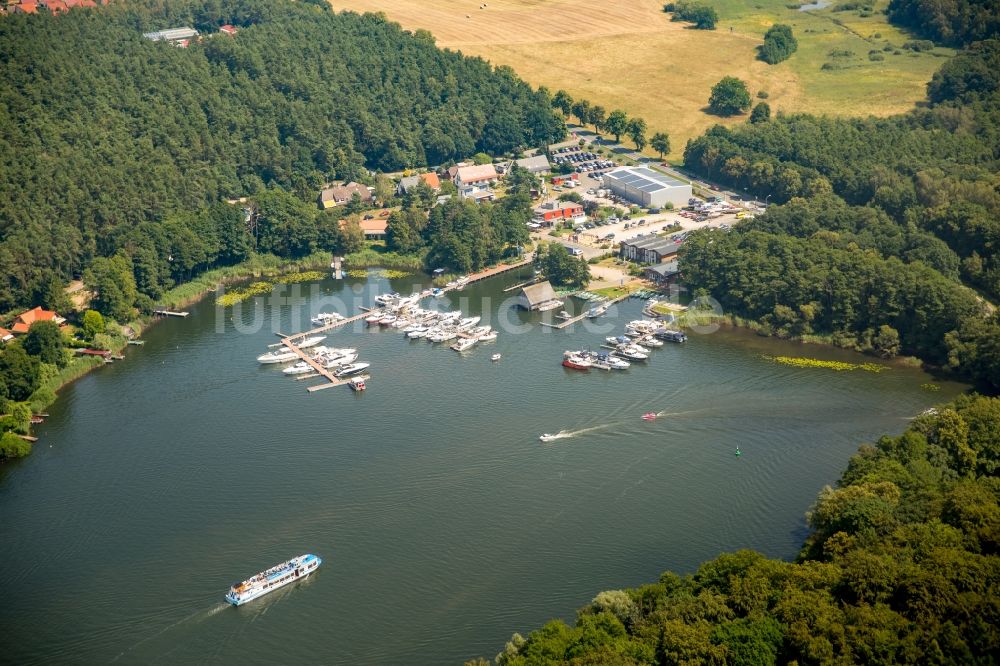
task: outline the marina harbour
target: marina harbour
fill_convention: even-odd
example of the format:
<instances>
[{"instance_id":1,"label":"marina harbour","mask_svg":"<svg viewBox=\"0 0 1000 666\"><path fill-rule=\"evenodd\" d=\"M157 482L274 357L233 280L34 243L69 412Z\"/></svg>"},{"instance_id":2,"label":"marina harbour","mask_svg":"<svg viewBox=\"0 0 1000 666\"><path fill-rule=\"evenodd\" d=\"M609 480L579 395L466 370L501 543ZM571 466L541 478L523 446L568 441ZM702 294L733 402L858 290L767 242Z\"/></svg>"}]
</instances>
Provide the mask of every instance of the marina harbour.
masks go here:
<instances>
[{"instance_id":1,"label":"marina harbour","mask_svg":"<svg viewBox=\"0 0 1000 666\"><path fill-rule=\"evenodd\" d=\"M556 615L569 619L600 590L639 585L667 570L688 573L723 551L750 547L770 556L794 558L807 530L804 515L823 486L834 482L859 444L903 431L912 417L966 389L899 362L882 372L840 372L776 363L774 357L798 356L862 364L873 360L848 351L785 342L730 328L672 343L658 327L644 332L646 300L621 300L600 316L557 329L557 312L522 311L509 288L532 277L530 269L494 276L420 301L419 308L461 313L457 321L479 318L466 332L489 326L497 338L456 354L448 348L462 338L431 344L389 324L368 325L364 308L379 310L375 295L431 290L425 279L346 278L299 286L301 304L262 297L230 309L217 308L210 298L188 307L188 317L164 317L126 357L66 387L41 426L35 453L0 469L0 559L0 621L18 640L4 649L10 663L224 663L444 664L495 654L514 631L528 632ZM310 383L282 370L302 361L260 363L256 358L317 335L324 338L301 352L323 348L346 365L365 363L366 390L305 391ZM314 316L335 311L355 321L311 336ZM644 346L649 358L628 360L611 353L621 345ZM563 307L572 318L595 305L569 297ZM664 344L647 347L625 332L630 326ZM586 371L564 365L567 352L590 364ZM257 598L259 584L277 588ZM612 357L631 365L613 370Z\"/></svg>"}]
</instances>

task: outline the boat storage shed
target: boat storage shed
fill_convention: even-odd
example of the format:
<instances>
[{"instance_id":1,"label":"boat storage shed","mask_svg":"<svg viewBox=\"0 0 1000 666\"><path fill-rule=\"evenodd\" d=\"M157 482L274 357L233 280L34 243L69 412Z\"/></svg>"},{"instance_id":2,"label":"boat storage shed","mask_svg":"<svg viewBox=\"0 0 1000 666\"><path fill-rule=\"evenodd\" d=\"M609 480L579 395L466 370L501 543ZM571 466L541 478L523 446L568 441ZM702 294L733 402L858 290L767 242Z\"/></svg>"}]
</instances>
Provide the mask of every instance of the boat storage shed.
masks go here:
<instances>
[{"instance_id":1,"label":"boat storage shed","mask_svg":"<svg viewBox=\"0 0 1000 666\"><path fill-rule=\"evenodd\" d=\"M519 296L519 305L525 309L530 310L536 310L541 304L558 299L549 281L546 281L524 287Z\"/></svg>"},{"instance_id":2,"label":"boat storage shed","mask_svg":"<svg viewBox=\"0 0 1000 666\"><path fill-rule=\"evenodd\" d=\"M662 207L669 203L676 207L685 206L692 195L692 186L646 167L621 167L603 174L603 185L615 194L633 203L647 208Z\"/></svg>"}]
</instances>

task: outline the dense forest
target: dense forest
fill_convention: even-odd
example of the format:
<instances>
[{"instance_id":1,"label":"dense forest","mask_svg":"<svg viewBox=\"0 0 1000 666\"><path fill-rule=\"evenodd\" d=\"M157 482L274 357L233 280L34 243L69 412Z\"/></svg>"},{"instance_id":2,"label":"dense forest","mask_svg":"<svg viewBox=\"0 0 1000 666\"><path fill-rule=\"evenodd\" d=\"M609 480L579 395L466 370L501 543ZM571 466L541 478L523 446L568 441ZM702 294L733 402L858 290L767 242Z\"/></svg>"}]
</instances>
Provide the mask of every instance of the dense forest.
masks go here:
<instances>
[{"instance_id":1,"label":"dense forest","mask_svg":"<svg viewBox=\"0 0 1000 666\"><path fill-rule=\"evenodd\" d=\"M748 550L718 556L687 577L665 572L657 582L632 589L602 592L578 612L574 627L556 619L523 638L516 634L494 661L499 666L519 666L565 664L614 666L684 664L854 663L877 664L995 663L1000 655L1000 512L1000 399L972 396L916 418L904 434L860 447L836 487L823 489L808 515L812 531L795 563L775 560Z\"/></svg>"},{"instance_id":2,"label":"dense forest","mask_svg":"<svg viewBox=\"0 0 1000 666\"><path fill-rule=\"evenodd\" d=\"M60 285L89 267L95 258L119 255L135 261L139 289L153 299L159 286L213 265L235 261L247 248L296 255L303 248L283 246L280 238L241 238L231 213L208 208L222 200L279 188L311 204L322 184L333 179L355 179L374 184L370 171L440 163L482 151L496 154L561 138L565 129L546 92L533 90L507 69L436 48L428 33L409 34L379 15L335 14L322 6L276 0L180 0L168 3L141 0L59 15L12 15L0 22L0 40L4 45L0 82L0 148L6 159L0 190L0 310L52 302ZM194 26L204 37L184 49L143 38L142 32L182 25ZM240 28L234 38L216 32L226 22ZM212 228L209 244L198 246L206 225Z\"/></svg>"},{"instance_id":3,"label":"dense forest","mask_svg":"<svg viewBox=\"0 0 1000 666\"><path fill-rule=\"evenodd\" d=\"M959 47L1000 34L1000 3L996 0L890 0L887 13L891 22L909 29L922 36L949 46Z\"/></svg>"},{"instance_id":4,"label":"dense forest","mask_svg":"<svg viewBox=\"0 0 1000 666\"><path fill-rule=\"evenodd\" d=\"M681 268L689 285L707 290L732 314L761 321L770 331L790 335L828 334L843 344L888 353L903 352L952 369L995 390L1000 384L1000 319L964 282L992 300L1000 298L1000 198L996 180L1000 165L1000 39L977 43L943 66L928 85L929 107L888 119L837 119L805 115L783 116L726 128L718 125L686 146L685 165L707 177L753 191L759 198L781 203L754 221L739 225L728 238L709 233L695 234L686 245ZM880 333L886 342L898 336L898 345L873 344Z\"/></svg>"},{"instance_id":5,"label":"dense forest","mask_svg":"<svg viewBox=\"0 0 1000 666\"><path fill-rule=\"evenodd\" d=\"M508 176L508 194L498 202L478 204L472 201L453 198L428 210L426 206L410 200L409 206L392 214L388 220L387 243L389 249L401 254L423 256L427 266L463 273L478 270L497 262L530 241L527 224L531 218L531 205L530 188L537 184L537 179L525 170L516 166Z\"/></svg>"}]
</instances>

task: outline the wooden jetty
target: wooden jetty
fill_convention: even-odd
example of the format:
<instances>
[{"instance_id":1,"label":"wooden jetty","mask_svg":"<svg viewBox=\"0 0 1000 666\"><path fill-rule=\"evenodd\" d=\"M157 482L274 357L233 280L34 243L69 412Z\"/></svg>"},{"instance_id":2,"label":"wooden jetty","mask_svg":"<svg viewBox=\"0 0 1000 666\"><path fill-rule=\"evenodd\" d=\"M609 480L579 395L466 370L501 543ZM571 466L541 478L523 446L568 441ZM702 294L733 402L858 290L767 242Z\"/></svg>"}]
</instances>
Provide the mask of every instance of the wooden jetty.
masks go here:
<instances>
[{"instance_id":1,"label":"wooden jetty","mask_svg":"<svg viewBox=\"0 0 1000 666\"><path fill-rule=\"evenodd\" d=\"M337 386L342 386L346 385L353 380L359 380L367 382L372 378L367 374L361 374L342 378L335 378L329 382L315 385L307 387L307 391L312 392Z\"/></svg>"},{"instance_id":2,"label":"wooden jetty","mask_svg":"<svg viewBox=\"0 0 1000 666\"><path fill-rule=\"evenodd\" d=\"M155 308L153 312L156 315L161 316L184 317L189 316L189 312L185 311L172 311L165 308Z\"/></svg>"},{"instance_id":3,"label":"wooden jetty","mask_svg":"<svg viewBox=\"0 0 1000 666\"><path fill-rule=\"evenodd\" d=\"M277 334L282 337L281 344L298 355L302 360L313 368L316 373L309 373L308 378L324 377L327 382L306 388L311 392L325 388L347 384L353 377L343 378L338 378L330 371L317 362L307 353L296 345L294 341L332 330L355 322L365 318L370 315L372 311L363 312L352 317L330 322L322 326L303 332L291 335Z\"/></svg>"},{"instance_id":4,"label":"wooden jetty","mask_svg":"<svg viewBox=\"0 0 1000 666\"><path fill-rule=\"evenodd\" d=\"M519 262L512 264L504 264L469 275L463 284L444 288L443 291L449 291L457 289L461 289L469 285L492 277L523 268L532 264L534 258L530 257Z\"/></svg>"},{"instance_id":5,"label":"wooden jetty","mask_svg":"<svg viewBox=\"0 0 1000 666\"><path fill-rule=\"evenodd\" d=\"M133 339L129 339L127 342L128 345L139 346L141 346L145 344L145 340Z\"/></svg>"},{"instance_id":6,"label":"wooden jetty","mask_svg":"<svg viewBox=\"0 0 1000 666\"><path fill-rule=\"evenodd\" d=\"M532 279L524 282L519 283L503 289L503 293L508 293L519 289L536 283L540 281L544 276L537 276Z\"/></svg>"},{"instance_id":7,"label":"wooden jetty","mask_svg":"<svg viewBox=\"0 0 1000 666\"><path fill-rule=\"evenodd\" d=\"M586 312L564 320L557 324L546 322L539 322L544 326L557 329L562 329L585 318L590 308ZM628 294L624 295L597 305L591 307L608 307L628 298Z\"/></svg>"}]
</instances>

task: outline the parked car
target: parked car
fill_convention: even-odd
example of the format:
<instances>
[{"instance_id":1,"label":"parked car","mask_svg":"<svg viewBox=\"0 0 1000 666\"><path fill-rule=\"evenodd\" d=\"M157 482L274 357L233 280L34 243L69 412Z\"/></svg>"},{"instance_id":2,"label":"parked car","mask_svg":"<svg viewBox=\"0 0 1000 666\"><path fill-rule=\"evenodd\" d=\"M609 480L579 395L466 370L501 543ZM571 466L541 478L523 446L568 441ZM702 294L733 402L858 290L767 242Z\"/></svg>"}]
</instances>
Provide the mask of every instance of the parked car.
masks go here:
<instances>
[{"instance_id":1,"label":"parked car","mask_svg":"<svg viewBox=\"0 0 1000 666\"><path fill-rule=\"evenodd\" d=\"M578 248L573 248L569 250L572 256L582 256L584 251Z\"/></svg>"}]
</instances>

